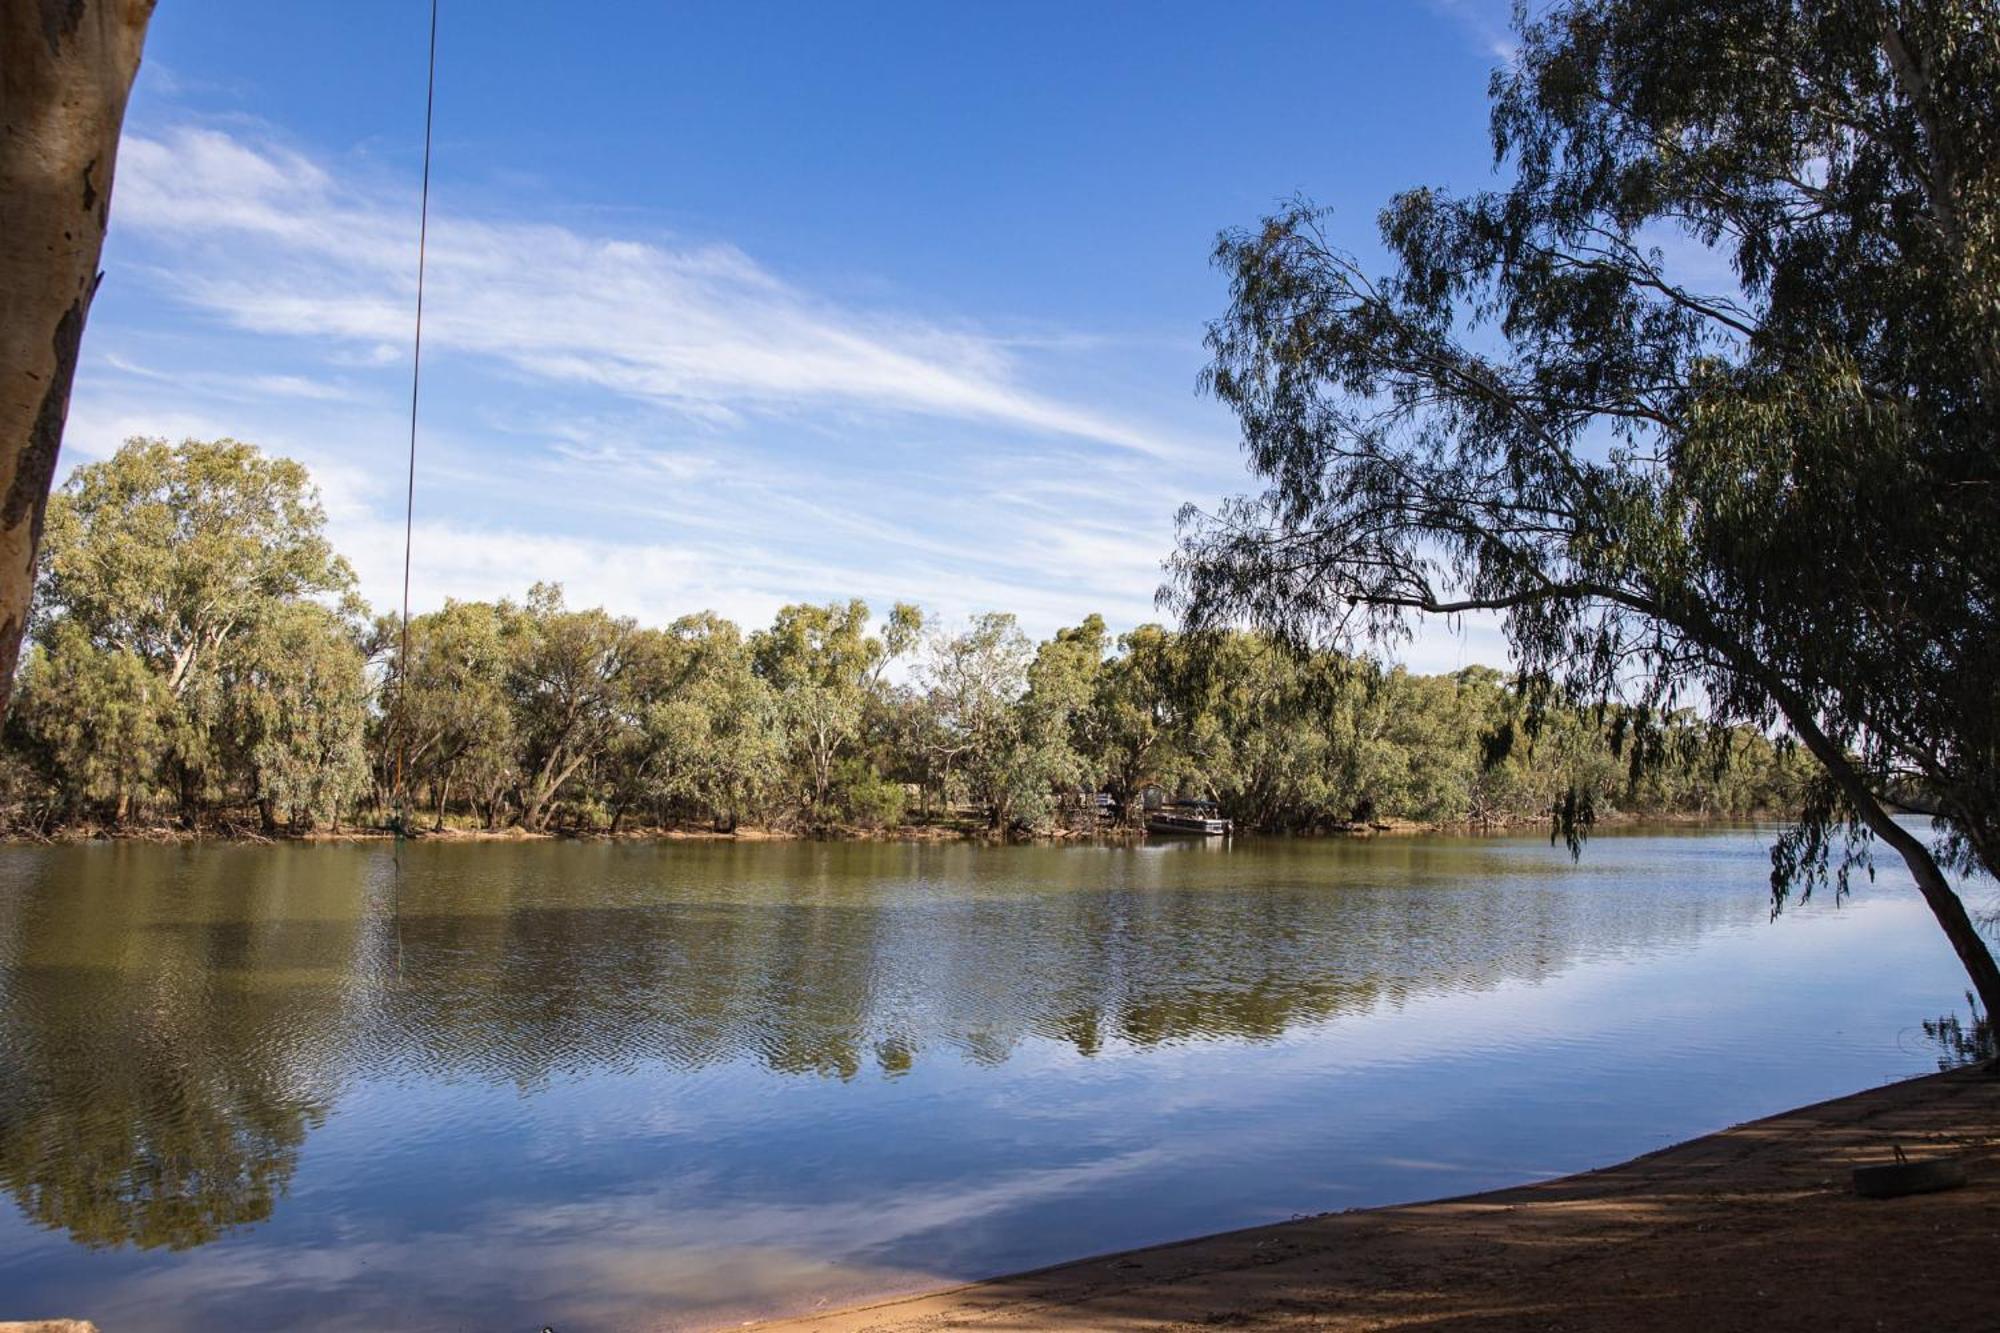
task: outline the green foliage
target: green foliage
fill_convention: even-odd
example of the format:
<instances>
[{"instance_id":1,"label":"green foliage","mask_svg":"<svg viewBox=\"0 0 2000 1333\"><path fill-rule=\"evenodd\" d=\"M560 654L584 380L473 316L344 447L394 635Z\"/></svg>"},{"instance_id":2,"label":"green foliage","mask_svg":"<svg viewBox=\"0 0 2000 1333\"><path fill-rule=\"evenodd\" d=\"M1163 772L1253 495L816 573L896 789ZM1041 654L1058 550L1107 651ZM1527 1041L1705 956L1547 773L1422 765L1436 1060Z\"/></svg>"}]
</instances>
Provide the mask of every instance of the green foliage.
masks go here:
<instances>
[{"instance_id":1,"label":"green foliage","mask_svg":"<svg viewBox=\"0 0 2000 1333\"><path fill-rule=\"evenodd\" d=\"M962 633L936 635L920 674L935 725L930 739L945 788L961 787L997 828L1012 820L1016 801L1040 774L1027 773L1033 741L1025 732L1026 712L1018 706L1027 685L1027 670L1034 649L1011 614L993 613L975 617Z\"/></svg>"},{"instance_id":2,"label":"green foliage","mask_svg":"<svg viewBox=\"0 0 2000 1333\"><path fill-rule=\"evenodd\" d=\"M166 745L165 715L171 704L167 691L141 657L127 649L104 650L95 646L74 622L59 621L45 629L44 642L34 645L24 666L8 728L15 747L63 803L63 813L73 818L93 811L110 823L119 823L133 800L145 801L152 793Z\"/></svg>"},{"instance_id":3,"label":"green foliage","mask_svg":"<svg viewBox=\"0 0 2000 1333\"><path fill-rule=\"evenodd\" d=\"M498 822L499 800L517 781L517 729L506 691L510 644L508 611L495 604L448 602L440 611L411 618L407 667L400 660L400 637L393 621L380 626L378 638L395 646L389 659L386 725L382 734L381 759L390 768L378 780L382 791L394 790L394 763L404 762L409 790L428 791L438 825L454 791L470 801L490 825Z\"/></svg>"},{"instance_id":4,"label":"green foliage","mask_svg":"<svg viewBox=\"0 0 2000 1333\"><path fill-rule=\"evenodd\" d=\"M882 673L894 654L912 647L923 625L920 611L900 603L891 617L888 642L867 633L870 612L865 602L854 599L845 604L793 605L781 608L771 628L752 635L750 649L754 672L774 692L789 755L785 768L793 793L793 803L809 821L822 822L833 814L835 766L859 747L872 702L880 696Z\"/></svg>"},{"instance_id":5,"label":"green foliage","mask_svg":"<svg viewBox=\"0 0 2000 1333\"><path fill-rule=\"evenodd\" d=\"M636 628L630 620L614 618L600 608L573 612L565 607L560 586L536 584L522 609L504 608L507 671L503 687L516 722L521 777L517 793L522 826L532 831L543 828L559 791L586 766L604 756L624 722L625 677Z\"/></svg>"},{"instance_id":6,"label":"green foliage","mask_svg":"<svg viewBox=\"0 0 2000 1333\"><path fill-rule=\"evenodd\" d=\"M901 785L887 780L858 758L850 757L837 762L832 783L835 808L845 822L862 828L877 829L902 824L906 805L906 795Z\"/></svg>"},{"instance_id":7,"label":"green foliage","mask_svg":"<svg viewBox=\"0 0 2000 1333\"><path fill-rule=\"evenodd\" d=\"M324 514L305 468L293 461L267 458L252 446L229 440L171 445L160 439L134 438L107 461L79 468L49 503L37 614L76 623L99 647L128 649L145 659L176 696L230 643L250 633L273 608L303 599L344 597L352 592L353 573L323 537Z\"/></svg>"},{"instance_id":8,"label":"green foliage","mask_svg":"<svg viewBox=\"0 0 2000 1333\"><path fill-rule=\"evenodd\" d=\"M2000 33L1986 0L1561 0L1524 25L1519 59L1494 79L1492 127L1502 186L1464 197L1418 187L1392 198L1379 221L1391 268L1379 277L1329 243L1319 213L1302 202L1218 244L1233 302L1211 329L1208 386L1237 413L1264 495L1186 517L1176 588L1191 624L1257 623L1291 640L1395 637L1413 614L1500 613L1530 691L1619 707L1640 768L1660 757L1658 719L1697 699L1717 725L1784 726L1820 765L1773 863L1776 901L1827 876L1828 852L1847 834L1841 876L1872 834L1902 855L1989 1003L2000 996L2000 974L1927 848L1893 821L1887 793L1920 787L1937 811L1945 862L2000 870L2000 486L1994 472L2000 408ZM1580 788L1561 808L1589 810Z\"/></svg>"},{"instance_id":9,"label":"green foliage","mask_svg":"<svg viewBox=\"0 0 2000 1333\"><path fill-rule=\"evenodd\" d=\"M624 718L607 767L616 825L629 808L701 810L729 824L746 805L759 806L776 777L781 748L775 701L768 686L754 674L739 630L727 620L705 613L680 619L667 631L639 630L631 644L624 688Z\"/></svg>"},{"instance_id":10,"label":"green foliage","mask_svg":"<svg viewBox=\"0 0 2000 1333\"><path fill-rule=\"evenodd\" d=\"M1118 640L1119 654L1100 669L1093 704L1104 785L1122 803L1134 803L1146 784L1178 785L1185 774L1176 762L1184 751L1168 743L1178 719L1176 704L1183 691L1186 662L1180 639L1155 624L1137 628Z\"/></svg>"},{"instance_id":11,"label":"green foliage","mask_svg":"<svg viewBox=\"0 0 2000 1333\"><path fill-rule=\"evenodd\" d=\"M51 500L31 652L20 683L23 701L8 734L45 778L51 797L70 817L122 822L132 811L166 803L191 824L218 802L257 806L267 826L284 812L295 828L336 821L366 786L365 731L371 699L353 624L352 574L323 537L324 516L305 469L238 443L135 439L106 461L81 467Z\"/></svg>"},{"instance_id":12,"label":"green foliage","mask_svg":"<svg viewBox=\"0 0 2000 1333\"><path fill-rule=\"evenodd\" d=\"M1146 624L1115 641L1095 614L1037 644L1003 612L928 631L919 609L899 603L876 634L864 602L787 606L755 634L704 611L659 629L566 603L560 587L535 585L521 602L450 602L409 622L381 620L364 637L304 473L237 445L169 448L142 441L77 478L59 499L61 580L50 579L6 739L17 813L43 824L179 818L297 831L390 814L399 793L430 821L618 832L636 823L881 828L939 815L1001 832L1051 829L1079 807L1078 794L1108 789L1134 813L1145 787L1213 798L1246 827L1304 831L1378 818L1446 822L1540 815L1578 786L1604 811L1755 810L1772 793L1777 752L1760 734L1732 734L1727 765L1657 764L1628 773L1601 718L1528 700L1490 669L1421 678L1329 652L1301 653L1262 633L1184 633ZM159 539L228 548L237 572L200 553L125 549ZM202 515L197 536L158 524L162 494ZM211 622L185 579L236 610ZM114 605L111 590L149 601L143 615ZM1678 736L1696 727L1688 716L1652 731ZM904 682L889 678L899 657L913 658Z\"/></svg>"},{"instance_id":13,"label":"green foliage","mask_svg":"<svg viewBox=\"0 0 2000 1333\"><path fill-rule=\"evenodd\" d=\"M337 822L369 785L369 767L364 742L371 700L362 655L351 628L325 607L300 601L257 618L254 628L226 658L223 695L223 730L231 750L231 767L248 775L251 798L261 806L266 826L274 828L280 811L294 831Z\"/></svg>"}]
</instances>

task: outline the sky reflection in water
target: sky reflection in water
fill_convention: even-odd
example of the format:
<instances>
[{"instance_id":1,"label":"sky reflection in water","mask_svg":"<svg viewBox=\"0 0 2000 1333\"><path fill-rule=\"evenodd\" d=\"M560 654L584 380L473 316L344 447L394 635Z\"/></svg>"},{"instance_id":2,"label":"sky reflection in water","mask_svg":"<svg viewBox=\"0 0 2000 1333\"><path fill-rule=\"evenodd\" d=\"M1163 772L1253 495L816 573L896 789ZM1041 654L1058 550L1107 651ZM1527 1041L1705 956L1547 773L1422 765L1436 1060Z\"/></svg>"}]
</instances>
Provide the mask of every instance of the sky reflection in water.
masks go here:
<instances>
[{"instance_id":1,"label":"sky reflection in water","mask_svg":"<svg viewBox=\"0 0 2000 1333\"><path fill-rule=\"evenodd\" d=\"M1936 1066L1917 1024L1959 1001L1957 966L1900 876L1768 922L1760 834L1674 831L1597 837L1578 864L1540 837L1060 849L846 844L413 846L397 867L381 847L13 849L0 853L0 1079L0 1317L83 1315L115 1328L538 1326L636 1328L725 1322L1315 1211L1475 1190L1601 1164L1736 1121Z\"/></svg>"}]
</instances>

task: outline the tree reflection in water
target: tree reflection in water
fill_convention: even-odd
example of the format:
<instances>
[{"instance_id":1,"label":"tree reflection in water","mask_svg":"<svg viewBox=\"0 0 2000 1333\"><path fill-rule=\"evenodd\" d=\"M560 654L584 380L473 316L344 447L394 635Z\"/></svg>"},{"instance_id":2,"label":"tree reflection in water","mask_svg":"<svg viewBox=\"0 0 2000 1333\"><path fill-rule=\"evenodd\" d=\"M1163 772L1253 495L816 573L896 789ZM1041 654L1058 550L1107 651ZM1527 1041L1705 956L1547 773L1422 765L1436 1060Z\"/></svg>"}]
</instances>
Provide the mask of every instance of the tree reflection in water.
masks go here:
<instances>
[{"instance_id":1,"label":"tree reflection in water","mask_svg":"<svg viewBox=\"0 0 2000 1333\"><path fill-rule=\"evenodd\" d=\"M917 847L873 844L412 846L398 871L385 848L96 847L17 851L0 869L0 1181L27 1216L88 1246L193 1247L270 1216L297 1168L302 1146L353 1080L381 1077L497 1081L532 1093L559 1079L651 1065L678 1071L746 1059L788 1076L899 1076L940 1054L998 1066L1027 1041L1058 1042L1089 1058L1110 1047L1275 1039L1291 1029L1432 994L1544 978L1583 956L1691 938L1725 921L1759 917L1758 894L1681 893L1670 875L1583 892L1517 843L1417 841L1366 846L1251 842L1222 855L1116 849Z\"/></svg>"}]
</instances>

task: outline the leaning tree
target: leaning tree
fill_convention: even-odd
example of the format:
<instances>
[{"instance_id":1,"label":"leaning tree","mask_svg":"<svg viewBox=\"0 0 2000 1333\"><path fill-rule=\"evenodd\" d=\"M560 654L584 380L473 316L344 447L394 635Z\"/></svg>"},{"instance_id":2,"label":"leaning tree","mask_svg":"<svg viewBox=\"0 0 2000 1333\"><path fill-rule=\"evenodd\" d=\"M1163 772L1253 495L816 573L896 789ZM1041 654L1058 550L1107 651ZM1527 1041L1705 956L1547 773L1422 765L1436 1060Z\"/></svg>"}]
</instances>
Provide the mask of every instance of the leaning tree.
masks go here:
<instances>
[{"instance_id":1,"label":"leaning tree","mask_svg":"<svg viewBox=\"0 0 2000 1333\"><path fill-rule=\"evenodd\" d=\"M1417 188L1392 199L1379 218L1388 260L1377 271L1329 243L1322 213L1301 202L1217 246L1233 300L1210 330L1207 386L1237 413L1262 494L1185 515L1170 595L1196 625L1251 619L1296 638L1398 635L1419 615L1499 613L1525 680L1546 689L1620 704L1621 719L1697 700L1714 720L1780 727L1819 762L1794 824L1773 851L1774 901L1848 874L1878 838L1904 860L1990 1012L2000 1012L2000 970L1947 875L2000 869L2000 369L2000 17L1989 0L1561 0L1522 25L1518 56L1492 80L1497 188L1464 196ZM1935 816L1936 839L1916 835L1893 816L1915 807Z\"/></svg>"},{"instance_id":2,"label":"leaning tree","mask_svg":"<svg viewBox=\"0 0 2000 1333\"><path fill-rule=\"evenodd\" d=\"M84 326L97 285L120 131L154 0L0 0L0 716L5 714L30 602L44 512L55 469Z\"/></svg>"}]
</instances>

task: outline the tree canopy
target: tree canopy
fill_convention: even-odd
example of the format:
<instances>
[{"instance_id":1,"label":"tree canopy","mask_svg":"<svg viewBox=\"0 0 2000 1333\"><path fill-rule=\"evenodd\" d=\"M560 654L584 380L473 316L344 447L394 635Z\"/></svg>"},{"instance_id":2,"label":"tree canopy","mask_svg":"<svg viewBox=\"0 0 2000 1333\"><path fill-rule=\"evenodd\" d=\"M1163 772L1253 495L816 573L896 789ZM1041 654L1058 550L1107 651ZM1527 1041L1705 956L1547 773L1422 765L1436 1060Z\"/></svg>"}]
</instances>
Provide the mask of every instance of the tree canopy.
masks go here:
<instances>
[{"instance_id":1,"label":"tree canopy","mask_svg":"<svg viewBox=\"0 0 2000 1333\"><path fill-rule=\"evenodd\" d=\"M367 620L304 469L241 444L141 440L78 473L54 501L42 599L0 765L9 817L38 829L153 825L293 832L388 818L405 797L438 829L454 823L587 832L679 826L877 829L915 819L993 833L1096 829L1103 791L1132 818L1147 788L1213 800L1246 827L1304 832L1395 819L1443 823L1537 817L1570 789L1607 811L1745 814L1786 801L1795 768L1754 728L1705 748L1691 713L1659 720L1677 742L1675 763L1641 771L1621 762L1587 713L1542 706L1537 737L1500 744L1526 727L1531 701L1491 668L1425 678L1328 651L1300 659L1266 634L1190 634L1151 624L1116 637L1095 614L1036 643L1007 612L942 625L906 603L878 622L863 601L788 605L753 633L709 611L657 626L568 602L559 586L535 585L522 600L452 602L412 618L406 643L395 619Z\"/></svg>"},{"instance_id":2,"label":"tree canopy","mask_svg":"<svg viewBox=\"0 0 2000 1333\"><path fill-rule=\"evenodd\" d=\"M115 823L134 800L165 799L190 823L236 779L268 828L284 813L295 826L336 821L368 784L363 740L371 700L354 626L360 613L351 571L324 537L324 514L305 468L239 443L134 439L108 460L79 468L50 502L36 615L35 646L22 670L16 735L72 813L80 802L106 805Z\"/></svg>"},{"instance_id":3,"label":"tree canopy","mask_svg":"<svg viewBox=\"0 0 2000 1333\"><path fill-rule=\"evenodd\" d=\"M1962 0L1564 0L1523 26L1519 57L1493 78L1492 134L1503 185L1469 196L1416 187L1390 200L1378 222L1389 265L1380 274L1330 242L1324 215L1303 201L1218 243L1232 304L1210 328L1208 386L1237 413L1262 494L1184 516L1175 598L1194 625L1250 620L1290 640L1395 636L1417 615L1499 612L1529 693L1627 704L1625 739L1657 748L1652 718L1695 702L1719 725L1781 726L1820 766L1773 858L1776 897L1846 873L1877 837L1905 859L1989 1007L2000 1000L2000 972L1943 872L2000 866L2000 668L1994 611L2000 568L2000 489L1994 471L2000 376L2000 33L1990 5ZM1940 837L1929 847L1892 817L1903 800L1936 812Z\"/></svg>"}]
</instances>

